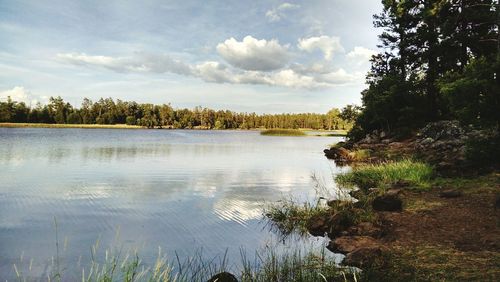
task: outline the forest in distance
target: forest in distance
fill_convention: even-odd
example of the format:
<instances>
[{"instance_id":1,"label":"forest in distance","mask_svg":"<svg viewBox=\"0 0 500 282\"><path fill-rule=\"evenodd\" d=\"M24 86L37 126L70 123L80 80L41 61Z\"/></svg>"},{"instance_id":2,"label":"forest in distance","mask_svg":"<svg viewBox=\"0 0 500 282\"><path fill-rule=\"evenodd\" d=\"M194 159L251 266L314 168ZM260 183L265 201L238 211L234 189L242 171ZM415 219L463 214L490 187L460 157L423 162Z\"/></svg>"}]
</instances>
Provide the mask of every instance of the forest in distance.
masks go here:
<instances>
[{"instance_id":1,"label":"forest in distance","mask_svg":"<svg viewBox=\"0 0 500 282\"><path fill-rule=\"evenodd\" d=\"M101 98L96 103L87 98L84 99L80 108L74 107L60 97L50 97L49 102L43 106L40 102L34 107L29 107L23 102L13 101L9 96L5 102L0 102L0 122L9 123L77 124L90 124L107 125L122 124L142 126L147 128L204 129L248 129L265 128L272 129L277 128L327 130L349 130L360 112L360 107L353 105L348 105L341 109L333 108L325 114L313 113L294 113L272 114L240 113L227 110L216 110L200 107L192 109L175 109L169 104L156 105L147 103L141 103L118 100L115 101L111 98Z\"/></svg>"}]
</instances>

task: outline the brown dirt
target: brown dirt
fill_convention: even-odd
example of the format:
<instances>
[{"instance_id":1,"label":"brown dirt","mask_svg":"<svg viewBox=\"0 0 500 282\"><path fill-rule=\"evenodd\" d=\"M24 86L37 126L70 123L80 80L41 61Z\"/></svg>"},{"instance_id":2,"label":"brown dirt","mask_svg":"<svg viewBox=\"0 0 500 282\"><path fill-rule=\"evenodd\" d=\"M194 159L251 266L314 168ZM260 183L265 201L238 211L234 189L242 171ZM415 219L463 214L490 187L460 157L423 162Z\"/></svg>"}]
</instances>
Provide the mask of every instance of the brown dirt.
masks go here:
<instances>
[{"instance_id":1,"label":"brown dirt","mask_svg":"<svg viewBox=\"0 0 500 282\"><path fill-rule=\"evenodd\" d=\"M392 244L405 245L419 244L432 242L432 243L454 248L463 251L477 251L486 250L500 252L500 210L495 210L494 206L495 200L495 194L491 193L469 194L456 198L441 198L437 191L422 193L407 193L404 197L404 202L421 203L421 207L412 205L409 210L399 213L382 213L381 217L386 229L386 240Z\"/></svg>"},{"instance_id":2,"label":"brown dirt","mask_svg":"<svg viewBox=\"0 0 500 282\"><path fill-rule=\"evenodd\" d=\"M500 190L500 184L483 191L466 192L462 197L448 199L439 197L439 188L426 192L404 192L403 199L406 205L403 212L386 213L378 213L385 235L382 239L382 244L390 249L395 269L387 269L400 275L405 272L410 273L415 281L500 281L500 209L495 209L495 199Z\"/></svg>"}]
</instances>

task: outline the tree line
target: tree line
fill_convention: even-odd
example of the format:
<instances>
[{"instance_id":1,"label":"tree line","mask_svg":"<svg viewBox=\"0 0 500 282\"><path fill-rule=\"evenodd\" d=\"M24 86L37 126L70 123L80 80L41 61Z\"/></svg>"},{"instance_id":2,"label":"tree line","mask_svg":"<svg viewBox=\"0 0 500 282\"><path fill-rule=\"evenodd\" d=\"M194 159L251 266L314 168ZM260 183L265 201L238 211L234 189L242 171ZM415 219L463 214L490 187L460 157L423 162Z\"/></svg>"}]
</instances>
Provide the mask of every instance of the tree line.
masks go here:
<instances>
[{"instance_id":1,"label":"tree line","mask_svg":"<svg viewBox=\"0 0 500 282\"><path fill-rule=\"evenodd\" d=\"M120 124L137 125L152 128L178 128L229 129L278 128L305 128L330 130L349 129L352 125L359 111L359 107L348 105L341 110L334 108L324 114L310 113L288 114L271 114L239 113L227 110L215 110L199 107L192 109L175 109L169 104L158 105L117 100L115 102L112 98L100 99L95 102L85 98L78 109L59 97L51 97L46 105L39 103L34 107L28 107L25 103L13 101L9 96L5 102L0 102L0 122L26 123L91 124Z\"/></svg>"},{"instance_id":2,"label":"tree line","mask_svg":"<svg viewBox=\"0 0 500 282\"><path fill-rule=\"evenodd\" d=\"M371 69L367 76L368 88L362 92L363 110L350 134L355 140L376 129L401 134L406 134L432 121L448 119L456 119L467 125L481 127L498 128L500 119L500 56L499 27L500 17L498 0L382 0L383 11L374 17L374 26L382 29L379 40L382 52L371 59Z\"/></svg>"}]
</instances>

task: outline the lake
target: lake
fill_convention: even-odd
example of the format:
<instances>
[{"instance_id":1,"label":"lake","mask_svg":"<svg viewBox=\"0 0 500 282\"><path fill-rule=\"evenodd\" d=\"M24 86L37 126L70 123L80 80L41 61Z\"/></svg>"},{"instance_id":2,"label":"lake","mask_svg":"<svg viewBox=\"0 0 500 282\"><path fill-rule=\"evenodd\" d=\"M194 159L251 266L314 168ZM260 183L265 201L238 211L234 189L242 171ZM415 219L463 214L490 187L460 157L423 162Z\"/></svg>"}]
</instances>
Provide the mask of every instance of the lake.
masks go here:
<instances>
[{"instance_id":1,"label":"lake","mask_svg":"<svg viewBox=\"0 0 500 282\"><path fill-rule=\"evenodd\" d=\"M26 276L46 277L57 255L56 238L59 243L59 257L67 272L80 272L79 265L88 265L91 246L99 242L99 255L104 255L106 249L138 250L144 262L154 261L158 253L158 246L168 256L188 257L201 251L205 257L214 257L226 252L229 258L240 259L240 249L253 250L280 243L262 220L262 205L286 197L294 197L300 200L312 200L315 195L313 173L328 187L335 187L331 175L343 171L324 157L322 150L330 144L340 141L340 137L279 137L261 136L258 131L143 130L10 128L0 128L0 280L16 278L14 266ZM319 239L314 239L315 244L325 244Z\"/></svg>"}]
</instances>

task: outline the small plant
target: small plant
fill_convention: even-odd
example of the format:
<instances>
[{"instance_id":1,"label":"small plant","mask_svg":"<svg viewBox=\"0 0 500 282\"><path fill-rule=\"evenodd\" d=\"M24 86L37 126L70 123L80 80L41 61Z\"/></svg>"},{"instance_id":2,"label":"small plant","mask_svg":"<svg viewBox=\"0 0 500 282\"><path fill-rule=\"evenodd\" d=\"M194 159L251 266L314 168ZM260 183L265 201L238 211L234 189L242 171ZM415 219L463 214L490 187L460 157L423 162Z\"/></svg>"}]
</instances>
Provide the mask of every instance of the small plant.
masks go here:
<instances>
[{"instance_id":1,"label":"small plant","mask_svg":"<svg viewBox=\"0 0 500 282\"><path fill-rule=\"evenodd\" d=\"M312 217L325 216L330 213L326 206L322 206L318 204L312 204L307 202L300 204L292 199L284 199L269 205L264 210L264 216L270 220L271 227L277 229L285 238L294 232L296 232L300 235L304 235L308 233L307 227L307 223Z\"/></svg>"}]
</instances>

